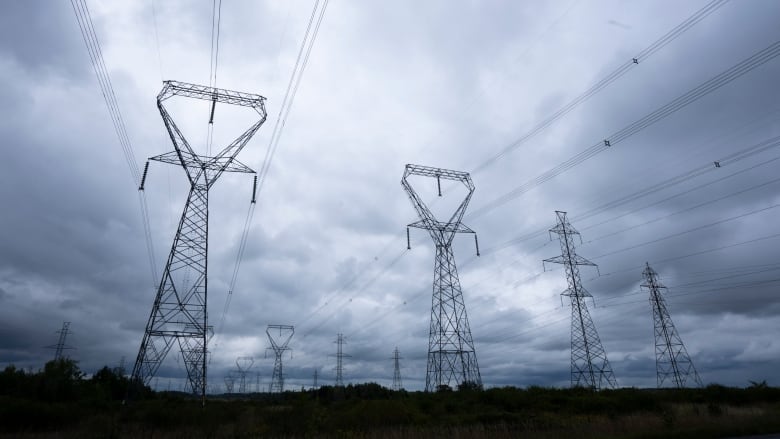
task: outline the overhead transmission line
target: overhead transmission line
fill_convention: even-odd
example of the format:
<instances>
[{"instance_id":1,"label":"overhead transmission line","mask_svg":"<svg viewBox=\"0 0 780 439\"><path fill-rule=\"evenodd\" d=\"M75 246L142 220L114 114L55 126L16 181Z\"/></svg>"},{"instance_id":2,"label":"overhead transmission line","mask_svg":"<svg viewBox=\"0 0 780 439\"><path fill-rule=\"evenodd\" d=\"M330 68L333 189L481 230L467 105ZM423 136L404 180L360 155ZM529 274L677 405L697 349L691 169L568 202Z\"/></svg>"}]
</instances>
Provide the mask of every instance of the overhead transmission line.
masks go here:
<instances>
[{"instance_id":1,"label":"overhead transmission line","mask_svg":"<svg viewBox=\"0 0 780 439\"><path fill-rule=\"evenodd\" d=\"M475 168L471 173L476 173L487 167L564 116L585 101L622 76L641 61L645 61L660 50L726 3L729 0L713 0L697 11L640 52L633 58L620 66L613 72L592 86L568 104L539 124L529 132L497 154ZM307 316L304 320L308 320L330 303L330 299ZM355 281L354 277L333 295L337 295ZM391 260L396 261L397 257Z\"/></svg>"},{"instance_id":2,"label":"overhead transmission line","mask_svg":"<svg viewBox=\"0 0 780 439\"><path fill-rule=\"evenodd\" d=\"M772 44L675 99L586 149L501 196L489 202L476 210L471 214L470 218L476 218L524 194L529 191L625 140L639 132L738 78L780 55L780 40Z\"/></svg>"},{"instance_id":3,"label":"overhead transmission line","mask_svg":"<svg viewBox=\"0 0 780 439\"><path fill-rule=\"evenodd\" d=\"M586 220L606 211L626 204L636 200L675 186L712 172L720 172L723 168L761 153L780 146L780 136L776 136L752 145L718 159L716 167L712 162L705 163L687 171L603 204L575 216L574 220L579 221ZM780 157L774 157L744 169L739 170L715 180L698 185L661 200L601 221L601 222L582 228L583 231L615 220L636 212L716 183L777 161ZM517 237L495 246L483 250L484 255L536 237L546 233L548 227L544 227Z\"/></svg>"},{"instance_id":4,"label":"overhead transmission line","mask_svg":"<svg viewBox=\"0 0 780 439\"><path fill-rule=\"evenodd\" d=\"M91 15L85 0L71 0L71 4L75 14L79 28L83 38L105 102L135 187L139 187L141 180L141 174L135 156L134 150L125 125L102 53L101 47L95 31ZM148 256L152 278L152 286L156 286L158 280L147 204L145 195L143 191L138 191L139 202Z\"/></svg>"},{"instance_id":5,"label":"overhead transmission line","mask_svg":"<svg viewBox=\"0 0 780 439\"><path fill-rule=\"evenodd\" d=\"M257 177L253 200L259 196L262 189L281 137L287 118L289 114L319 31L329 0L316 0L314 4L300 48L285 93L260 170ZM256 203L250 203L236 258L235 267L233 272L218 329L220 334L228 311L237 279L238 272L246 247L247 238L255 210ZM218 60L219 28L221 13L221 0L219 0L219 8L213 8L218 15L216 19L212 18L212 58L213 56L211 79L216 82ZM213 27L216 21L216 35Z\"/></svg>"},{"instance_id":6,"label":"overhead transmission line","mask_svg":"<svg viewBox=\"0 0 780 439\"><path fill-rule=\"evenodd\" d=\"M725 4L729 0L713 0L634 56L619 66L613 71L551 115L535 126L528 132L504 148L498 153L475 167L471 172L477 173L490 166L510 152L517 148L567 114L634 68L683 34L702 20Z\"/></svg>"}]
</instances>

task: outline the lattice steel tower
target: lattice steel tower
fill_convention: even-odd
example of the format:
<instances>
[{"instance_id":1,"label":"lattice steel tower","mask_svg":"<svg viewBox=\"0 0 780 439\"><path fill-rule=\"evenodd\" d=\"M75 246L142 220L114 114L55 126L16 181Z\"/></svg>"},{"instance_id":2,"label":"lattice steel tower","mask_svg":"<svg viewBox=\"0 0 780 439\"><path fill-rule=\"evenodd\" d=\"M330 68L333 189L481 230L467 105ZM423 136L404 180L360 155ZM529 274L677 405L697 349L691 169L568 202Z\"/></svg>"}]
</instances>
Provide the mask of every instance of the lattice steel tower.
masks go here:
<instances>
[{"instance_id":1,"label":"lattice steel tower","mask_svg":"<svg viewBox=\"0 0 780 439\"><path fill-rule=\"evenodd\" d=\"M338 333L336 342L333 342L337 344L337 352L335 356L337 360L337 364L335 369L336 373L336 377L335 386L340 387L344 387L343 376L343 358L352 356L343 353L343 346L346 342L342 333Z\"/></svg>"},{"instance_id":2,"label":"lattice steel tower","mask_svg":"<svg viewBox=\"0 0 780 439\"><path fill-rule=\"evenodd\" d=\"M401 359L399 351L397 347L394 350L392 359L394 364L394 372L393 377L392 390L398 391L403 389L403 386L400 371L400 359Z\"/></svg>"},{"instance_id":3,"label":"lattice steel tower","mask_svg":"<svg viewBox=\"0 0 780 439\"><path fill-rule=\"evenodd\" d=\"M237 358L236 362L237 372L239 382L239 386L238 393L247 393L247 375L254 363L253 357L247 356L242 356Z\"/></svg>"},{"instance_id":4,"label":"lattice steel tower","mask_svg":"<svg viewBox=\"0 0 780 439\"><path fill-rule=\"evenodd\" d=\"M235 158L266 119L265 98L259 95L173 81L165 81L157 99L157 105L175 150L149 159L180 166L184 169L191 187L153 304L131 377L136 383L147 384L155 374L174 342L178 342L186 368L191 392L200 395L204 403L206 391L207 346L211 328L208 324L207 301L208 221L208 191L224 172L255 173ZM211 101L211 124L216 104L226 104L247 107L257 112L259 119L215 156L197 154L190 145L174 122L164 105L165 101L175 96ZM139 189L143 190L148 163Z\"/></svg>"},{"instance_id":5,"label":"lattice steel tower","mask_svg":"<svg viewBox=\"0 0 780 439\"><path fill-rule=\"evenodd\" d=\"M288 345L294 333L294 327L289 325L268 325L266 332L275 355L275 362L269 391L280 393L284 391L283 355L286 351L290 351ZM278 335L275 334L278 330Z\"/></svg>"},{"instance_id":6,"label":"lattice steel tower","mask_svg":"<svg viewBox=\"0 0 780 439\"><path fill-rule=\"evenodd\" d=\"M558 263L564 265L568 287L561 295L570 297L571 307L571 385L575 387L579 386L600 389L606 387L615 388L617 384L610 364L586 305L585 298L593 296L582 286L578 266L595 266L597 265L576 254L573 236L579 234L570 223L566 216L566 212L556 211L558 224L549 231L559 235L562 255L552 258L546 259L542 262Z\"/></svg>"},{"instance_id":7,"label":"lattice steel tower","mask_svg":"<svg viewBox=\"0 0 780 439\"><path fill-rule=\"evenodd\" d=\"M702 387L702 383L691 359L672 321L666 306L661 290L667 288L659 282L657 273L647 263L643 274L645 281L641 286L647 288L651 294L649 300L653 311L657 381L657 387L661 388L669 383L678 388L683 388L692 381L697 387Z\"/></svg>"},{"instance_id":8,"label":"lattice steel tower","mask_svg":"<svg viewBox=\"0 0 780 439\"><path fill-rule=\"evenodd\" d=\"M474 233L476 243L476 233L460 222L464 214L475 188L468 173L437 168L407 164L401 182L421 220L407 225L407 243L409 248L409 227L413 227L428 230L436 248L426 380L426 391L435 391L447 386L469 383L481 387L482 383L475 350L451 244L457 233ZM468 191L466 197L447 221L438 221L409 183L408 178L413 175L436 178L439 196L441 196L441 179L456 181L464 185ZM477 256L479 251L477 244Z\"/></svg>"},{"instance_id":9,"label":"lattice steel tower","mask_svg":"<svg viewBox=\"0 0 780 439\"><path fill-rule=\"evenodd\" d=\"M75 349L72 347L67 345L66 342L67 336L70 332L69 327L72 322L63 322L62 328L58 331L55 332L59 334L58 343L55 345L49 346L47 347L55 350L54 362L63 359L63 351L66 350Z\"/></svg>"}]
</instances>

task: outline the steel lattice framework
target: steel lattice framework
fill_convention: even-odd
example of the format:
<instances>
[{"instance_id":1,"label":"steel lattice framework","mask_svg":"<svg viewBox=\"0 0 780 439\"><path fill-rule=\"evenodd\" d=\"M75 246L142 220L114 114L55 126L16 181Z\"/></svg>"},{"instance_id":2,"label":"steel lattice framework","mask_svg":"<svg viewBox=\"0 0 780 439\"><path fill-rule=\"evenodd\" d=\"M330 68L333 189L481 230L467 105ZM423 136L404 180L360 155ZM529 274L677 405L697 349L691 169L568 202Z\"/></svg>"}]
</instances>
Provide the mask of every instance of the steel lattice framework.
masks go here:
<instances>
[{"instance_id":1,"label":"steel lattice framework","mask_svg":"<svg viewBox=\"0 0 780 439\"><path fill-rule=\"evenodd\" d=\"M291 350L288 345L294 333L294 327L289 325L268 325L266 333L271 344L275 355L275 360L271 384L269 389L271 393L280 393L284 391L283 355L287 351ZM273 330L274 335L278 329L278 335L273 336L271 330Z\"/></svg>"},{"instance_id":2,"label":"steel lattice framework","mask_svg":"<svg viewBox=\"0 0 780 439\"><path fill-rule=\"evenodd\" d=\"M567 219L566 212L556 211L558 222L549 232L559 235L562 255L547 259L543 262L564 264L568 288L561 294L570 298L571 306L571 386L576 387L584 387L599 389L606 387L615 388L617 383L596 329L588 310L585 299L592 296L582 285L578 266L597 266L594 263L576 254L573 236L580 234L573 227Z\"/></svg>"},{"instance_id":3,"label":"steel lattice framework","mask_svg":"<svg viewBox=\"0 0 780 439\"><path fill-rule=\"evenodd\" d=\"M212 330L207 321L208 209L208 191L224 172L255 173L235 158L266 120L265 98L259 95L173 81L165 81L157 99L157 105L175 150L149 159L181 166L185 171L191 187L155 298L132 374L134 382L146 385L155 374L175 341L179 344L187 371L191 391L205 400L206 388L207 346ZM204 100L212 102L212 116L216 104L236 105L250 108L258 113L259 119L215 156L199 155L192 148L164 106L164 102L175 96Z\"/></svg>"},{"instance_id":4,"label":"steel lattice framework","mask_svg":"<svg viewBox=\"0 0 780 439\"><path fill-rule=\"evenodd\" d=\"M239 382L239 386L238 393L246 393L248 389L247 384L246 378L249 371L253 365L254 361L253 357L247 356L240 356L236 360L237 373Z\"/></svg>"},{"instance_id":5,"label":"steel lattice framework","mask_svg":"<svg viewBox=\"0 0 780 439\"><path fill-rule=\"evenodd\" d=\"M397 347L396 347L393 352L394 372L393 377L392 390L399 391L403 389L403 385L400 372L400 359L401 359L399 351Z\"/></svg>"},{"instance_id":6,"label":"steel lattice framework","mask_svg":"<svg viewBox=\"0 0 780 439\"><path fill-rule=\"evenodd\" d=\"M482 383L475 350L451 244L456 233L468 233L476 235L474 231L461 223L464 214L475 188L468 173L437 168L407 164L401 183L421 219L407 226L428 230L436 248L426 380L426 391L433 391L441 389L445 386L468 384L481 387ZM429 209L409 183L408 178L412 175L436 178L441 197L441 179L456 181L464 185L469 192L456 210L446 222L437 220Z\"/></svg>"},{"instance_id":7,"label":"steel lattice framework","mask_svg":"<svg viewBox=\"0 0 780 439\"><path fill-rule=\"evenodd\" d=\"M643 274L645 281L641 286L648 289L650 293L649 299L653 314L657 378L657 387L662 388L670 384L678 388L684 388L692 382L698 387L702 387L702 383L691 359L671 319L661 290L667 288L659 282L657 273L647 263Z\"/></svg>"},{"instance_id":8,"label":"steel lattice framework","mask_svg":"<svg viewBox=\"0 0 780 439\"><path fill-rule=\"evenodd\" d=\"M73 347L66 345L67 334L68 335L70 331L69 329L71 322L64 322L62 327L59 331L55 331L59 334L59 336L57 344L52 346L48 346L48 348L55 349L55 353L54 360L58 361L64 358L63 351L66 350L73 349Z\"/></svg>"},{"instance_id":9,"label":"steel lattice framework","mask_svg":"<svg viewBox=\"0 0 780 439\"><path fill-rule=\"evenodd\" d=\"M337 343L337 352L335 356L337 360L337 364L335 370L336 374L335 387L344 387L343 376L343 358L352 356L343 353L343 346L346 342L342 333L337 333L337 340L333 343Z\"/></svg>"}]
</instances>

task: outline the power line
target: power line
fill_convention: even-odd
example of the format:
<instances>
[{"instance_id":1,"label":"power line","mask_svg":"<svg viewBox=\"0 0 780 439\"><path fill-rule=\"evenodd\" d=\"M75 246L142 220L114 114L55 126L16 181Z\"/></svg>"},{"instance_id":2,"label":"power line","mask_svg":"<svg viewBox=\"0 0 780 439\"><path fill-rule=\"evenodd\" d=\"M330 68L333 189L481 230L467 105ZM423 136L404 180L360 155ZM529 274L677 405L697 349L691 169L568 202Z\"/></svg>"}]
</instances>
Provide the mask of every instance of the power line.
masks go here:
<instances>
[{"instance_id":1,"label":"power line","mask_svg":"<svg viewBox=\"0 0 780 439\"><path fill-rule=\"evenodd\" d=\"M636 121L573 156L561 163L518 186L514 189L480 207L468 217L473 218L480 216L518 197L606 150L614 146L692 103L728 84L738 78L780 55L780 41L777 41L726 70Z\"/></svg>"},{"instance_id":2,"label":"power line","mask_svg":"<svg viewBox=\"0 0 780 439\"><path fill-rule=\"evenodd\" d=\"M538 124L528 132L493 156L474 168L471 172L476 173L490 166L510 152L517 148L567 114L596 94L637 66L648 59L658 51L673 41L727 2L727 0L714 0L709 3L655 41L636 55L622 64L615 70L597 82L588 89L547 118Z\"/></svg>"},{"instance_id":3,"label":"power line","mask_svg":"<svg viewBox=\"0 0 780 439\"><path fill-rule=\"evenodd\" d=\"M91 15L85 0L71 0L71 4L76 16L77 22L84 41L105 102L135 187L142 186L140 173L135 156L134 150L128 134L104 60L100 44L95 31ZM140 190L139 197L139 203L152 279L152 286L156 285L157 275L153 243L145 194Z\"/></svg>"}]
</instances>

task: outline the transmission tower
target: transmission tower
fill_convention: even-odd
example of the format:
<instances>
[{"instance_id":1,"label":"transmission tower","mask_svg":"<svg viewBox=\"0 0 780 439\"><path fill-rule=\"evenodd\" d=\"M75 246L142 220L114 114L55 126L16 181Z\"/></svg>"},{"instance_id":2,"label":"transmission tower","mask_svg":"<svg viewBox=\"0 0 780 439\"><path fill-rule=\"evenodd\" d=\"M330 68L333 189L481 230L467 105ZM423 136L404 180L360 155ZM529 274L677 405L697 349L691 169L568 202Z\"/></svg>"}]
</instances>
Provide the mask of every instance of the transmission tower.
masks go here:
<instances>
[{"instance_id":1,"label":"transmission tower","mask_svg":"<svg viewBox=\"0 0 780 439\"><path fill-rule=\"evenodd\" d=\"M247 382L246 378L249 371L254 363L254 358L246 356L242 356L237 358L236 362L238 379L239 379L239 393L247 393Z\"/></svg>"},{"instance_id":2,"label":"transmission tower","mask_svg":"<svg viewBox=\"0 0 780 439\"><path fill-rule=\"evenodd\" d=\"M58 341L56 345L47 346L47 348L55 350L54 362L63 359L63 350L70 350L74 348L66 344L67 335L70 333L69 329L71 322L63 322L62 328L58 331L55 332L59 334Z\"/></svg>"},{"instance_id":3,"label":"transmission tower","mask_svg":"<svg viewBox=\"0 0 780 439\"><path fill-rule=\"evenodd\" d=\"M229 372L224 378L225 385L226 389L226 393L230 394L234 392L235 377L233 373Z\"/></svg>"},{"instance_id":4,"label":"transmission tower","mask_svg":"<svg viewBox=\"0 0 780 439\"><path fill-rule=\"evenodd\" d=\"M464 214L475 188L468 173L429 167L407 164L401 182L421 220L407 225L407 247L410 248L408 226L428 230L436 248L426 381L426 391L433 391L460 384L469 383L481 387L482 383L475 350L451 244L456 233L474 233L478 257L479 255L478 241L475 232L460 222ZM407 178L411 176L419 176L436 178L439 196L441 196L441 179L459 182L467 188L468 194L446 223L437 219L412 187Z\"/></svg>"},{"instance_id":5,"label":"transmission tower","mask_svg":"<svg viewBox=\"0 0 780 439\"><path fill-rule=\"evenodd\" d=\"M207 344L212 331L208 323L207 303L208 219L208 191L224 172L255 173L235 158L266 120L265 98L259 95L173 81L165 81L157 99L157 105L175 150L149 159L183 167L191 186L190 190L154 301L132 374L133 382L146 385L153 378L175 340L179 345L185 364L192 393L200 395L204 404L206 392ZM164 101L175 96L211 101L211 124L216 103L247 107L257 112L259 119L215 156L197 154L190 145L174 122L164 105ZM139 188L143 190L148 163Z\"/></svg>"},{"instance_id":6,"label":"transmission tower","mask_svg":"<svg viewBox=\"0 0 780 439\"><path fill-rule=\"evenodd\" d=\"M561 295L570 297L571 307L571 383L574 388L579 386L592 388L597 390L606 387L615 388L617 383L594 324L588 310L585 299L592 296L582 285L579 270L580 265L591 266L597 265L576 254L573 236L579 234L570 223L566 216L566 212L556 211L558 224L549 231L559 235L562 255L552 258L546 259L542 262L563 264L565 269L568 287Z\"/></svg>"},{"instance_id":7,"label":"transmission tower","mask_svg":"<svg viewBox=\"0 0 780 439\"><path fill-rule=\"evenodd\" d=\"M398 391L403 389L403 386L400 371L400 364L399 360L401 359L398 348L396 347L393 352L394 370L392 388L392 390Z\"/></svg>"},{"instance_id":8,"label":"transmission tower","mask_svg":"<svg viewBox=\"0 0 780 439\"><path fill-rule=\"evenodd\" d=\"M318 369L316 368L314 369L313 380L313 389L317 389L318 387Z\"/></svg>"},{"instance_id":9,"label":"transmission tower","mask_svg":"<svg viewBox=\"0 0 780 439\"><path fill-rule=\"evenodd\" d=\"M646 262L646 267L643 273L645 283L641 285L650 291L650 302L653 313L657 378L657 388L663 388L668 382L679 388L683 388L692 381L697 387L702 387L702 383L691 359L679 335L676 330L668 311L661 290L667 288L659 282L657 273Z\"/></svg>"},{"instance_id":10,"label":"transmission tower","mask_svg":"<svg viewBox=\"0 0 780 439\"><path fill-rule=\"evenodd\" d=\"M284 389L283 356L286 351L290 351L288 345L294 333L294 327L289 325L268 325L266 332L271 344L271 348L274 352L275 356L274 368L270 388L270 393L282 393Z\"/></svg>"},{"instance_id":11,"label":"transmission tower","mask_svg":"<svg viewBox=\"0 0 780 439\"><path fill-rule=\"evenodd\" d=\"M343 353L343 346L346 342L342 333L338 333L336 342L333 342L337 344L337 352L336 354L337 364L335 369L336 373L336 377L335 386L340 387L344 387L343 376L343 358L352 356Z\"/></svg>"}]
</instances>

